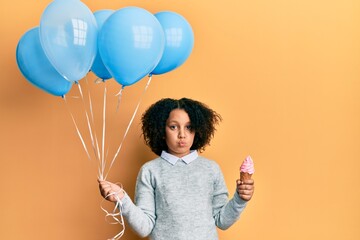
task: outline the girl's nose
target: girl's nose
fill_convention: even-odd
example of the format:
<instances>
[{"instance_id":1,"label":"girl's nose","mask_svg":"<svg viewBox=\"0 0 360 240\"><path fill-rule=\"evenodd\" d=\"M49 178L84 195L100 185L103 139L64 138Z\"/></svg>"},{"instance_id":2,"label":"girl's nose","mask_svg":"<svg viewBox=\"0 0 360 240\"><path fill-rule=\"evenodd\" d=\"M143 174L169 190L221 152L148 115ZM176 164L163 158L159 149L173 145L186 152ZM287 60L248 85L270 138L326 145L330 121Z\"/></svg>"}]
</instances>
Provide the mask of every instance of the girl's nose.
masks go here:
<instances>
[{"instance_id":1,"label":"girl's nose","mask_svg":"<svg viewBox=\"0 0 360 240\"><path fill-rule=\"evenodd\" d=\"M178 136L180 138L185 138L185 130L181 128L179 131Z\"/></svg>"}]
</instances>

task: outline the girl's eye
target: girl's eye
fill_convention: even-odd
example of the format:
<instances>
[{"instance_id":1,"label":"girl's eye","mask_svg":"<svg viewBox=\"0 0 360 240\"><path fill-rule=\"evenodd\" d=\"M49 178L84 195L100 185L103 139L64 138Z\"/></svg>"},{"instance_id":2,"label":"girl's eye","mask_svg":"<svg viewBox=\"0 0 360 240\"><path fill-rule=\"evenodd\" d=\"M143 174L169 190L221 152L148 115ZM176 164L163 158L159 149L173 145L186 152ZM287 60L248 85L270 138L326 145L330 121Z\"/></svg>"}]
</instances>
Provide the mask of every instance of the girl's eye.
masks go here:
<instances>
[{"instance_id":1,"label":"girl's eye","mask_svg":"<svg viewBox=\"0 0 360 240\"><path fill-rule=\"evenodd\" d=\"M172 125L168 127L172 130L175 130L176 128L176 126Z\"/></svg>"},{"instance_id":2,"label":"girl's eye","mask_svg":"<svg viewBox=\"0 0 360 240\"><path fill-rule=\"evenodd\" d=\"M187 128L187 129L191 131L192 130L192 126L190 125L185 127Z\"/></svg>"}]
</instances>

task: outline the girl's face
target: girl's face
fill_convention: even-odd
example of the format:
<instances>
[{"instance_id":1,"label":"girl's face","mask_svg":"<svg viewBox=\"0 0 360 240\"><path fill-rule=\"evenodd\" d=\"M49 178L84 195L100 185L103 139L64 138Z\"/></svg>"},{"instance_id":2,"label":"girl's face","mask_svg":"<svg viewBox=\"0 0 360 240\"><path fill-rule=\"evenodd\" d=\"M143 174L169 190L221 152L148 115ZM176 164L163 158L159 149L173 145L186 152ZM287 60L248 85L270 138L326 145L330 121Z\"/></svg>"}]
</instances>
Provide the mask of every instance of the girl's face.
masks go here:
<instances>
[{"instance_id":1,"label":"girl's face","mask_svg":"<svg viewBox=\"0 0 360 240\"><path fill-rule=\"evenodd\" d=\"M195 134L194 131L192 131L190 119L188 115L185 110L181 109L173 109L170 113L166 123L165 139L167 144L169 153L176 156L180 158L190 153L190 149L193 143Z\"/></svg>"}]
</instances>

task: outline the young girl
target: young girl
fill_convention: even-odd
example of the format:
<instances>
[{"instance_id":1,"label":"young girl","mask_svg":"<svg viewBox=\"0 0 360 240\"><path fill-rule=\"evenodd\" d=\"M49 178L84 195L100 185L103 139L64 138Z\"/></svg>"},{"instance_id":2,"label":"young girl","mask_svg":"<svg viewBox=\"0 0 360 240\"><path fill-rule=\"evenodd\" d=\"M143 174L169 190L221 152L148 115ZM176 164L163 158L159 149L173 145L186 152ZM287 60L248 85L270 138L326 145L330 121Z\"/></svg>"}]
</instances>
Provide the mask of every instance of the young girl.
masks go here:
<instances>
[{"instance_id":1,"label":"young girl","mask_svg":"<svg viewBox=\"0 0 360 240\"><path fill-rule=\"evenodd\" d=\"M107 181L99 181L100 193L109 201L116 202L118 197L122 201L122 213L133 230L142 237L150 236L151 240L214 240L218 239L216 228L227 229L238 220L247 203L252 197L254 190L254 180L246 180L242 183L238 178L236 192L232 198L228 200L228 192L223 175L217 163L198 155L208 145L215 132L215 127L221 120L221 116L204 104L197 101L185 98L177 100L167 98L159 101L149 107L142 117L142 131L146 143L159 157L144 164L141 169L137 178L134 204L128 195L117 185ZM117 196L108 194L117 193Z\"/></svg>"}]
</instances>

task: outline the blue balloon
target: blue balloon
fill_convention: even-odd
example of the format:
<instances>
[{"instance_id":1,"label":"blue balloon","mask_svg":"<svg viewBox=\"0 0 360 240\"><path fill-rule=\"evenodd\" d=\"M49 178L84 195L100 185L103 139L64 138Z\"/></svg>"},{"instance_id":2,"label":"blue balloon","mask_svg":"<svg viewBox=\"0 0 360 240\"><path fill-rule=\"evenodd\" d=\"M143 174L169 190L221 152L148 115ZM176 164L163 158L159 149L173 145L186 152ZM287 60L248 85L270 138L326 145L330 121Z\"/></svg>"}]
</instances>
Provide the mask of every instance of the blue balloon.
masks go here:
<instances>
[{"instance_id":1,"label":"blue balloon","mask_svg":"<svg viewBox=\"0 0 360 240\"><path fill-rule=\"evenodd\" d=\"M26 32L21 38L18 43L16 51L16 56L17 64L21 72L27 80L39 88L43 90L48 93L52 94L56 96L62 96L66 94L71 89L72 83L63 78L55 69L47 58L43 50L40 42L39 33L39 28L37 27Z\"/></svg>"},{"instance_id":2,"label":"blue balloon","mask_svg":"<svg viewBox=\"0 0 360 240\"><path fill-rule=\"evenodd\" d=\"M162 74L168 72L177 68L184 63L191 53L194 45L194 35L191 26L184 17L176 13L168 11L155 13L155 17L158 19L162 26L165 34L165 48L161 59L159 63L156 67L152 72L154 74Z\"/></svg>"},{"instance_id":3,"label":"blue balloon","mask_svg":"<svg viewBox=\"0 0 360 240\"><path fill-rule=\"evenodd\" d=\"M85 4L78 0L55 0L47 6L41 17L40 26L40 38L42 46L48 58L57 71L65 78L70 81L77 81L83 78L89 72L95 57L97 49L97 26L95 18L93 14Z\"/></svg>"},{"instance_id":4,"label":"blue balloon","mask_svg":"<svg viewBox=\"0 0 360 240\"><path fill-rule=\"evenodd\" d=\"M103 62L99 53L99 50L97 50L97 53L95 59L91 68L91 71L98 77L104 80L112 78L111 74L109 72L105 66ZM104 23L108 18L111 14L115 12L114 10L100 10L93 13L97 22L99 32L102 27Z\"/></svg>"},{"instance_id":5,"label":"blue balloon","mask_svg":"<svg viewBox=\"0 0 360 240\"><path fill-rule=\"evenodd\" d=\"M116 11L105 21L99 33L98 42L99 51L104 64L117 82L124 86L132 85L150 73L156 66L160 60L163 52L165 41L164 33L160 24L153 14L141 8L135 7L127 7Z\"/></svg>"}]
</instances>

